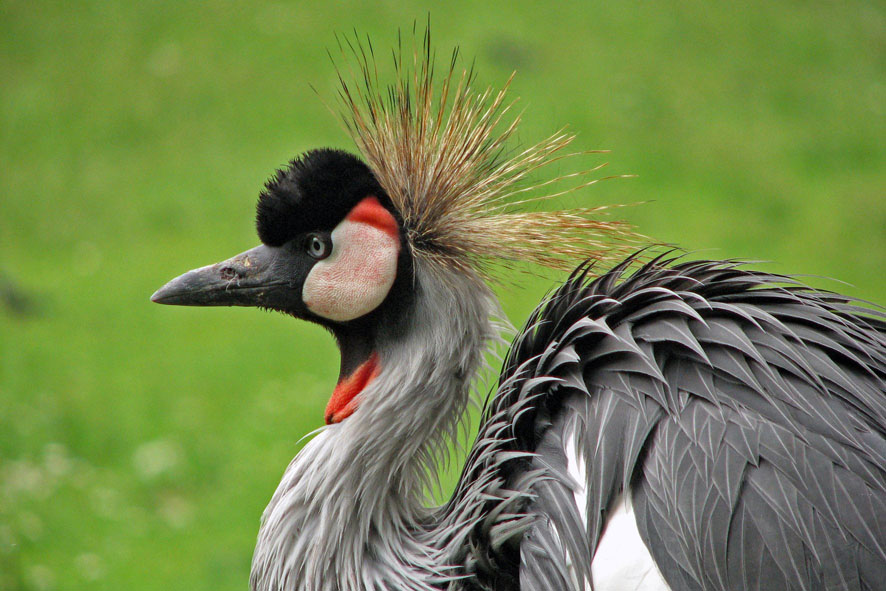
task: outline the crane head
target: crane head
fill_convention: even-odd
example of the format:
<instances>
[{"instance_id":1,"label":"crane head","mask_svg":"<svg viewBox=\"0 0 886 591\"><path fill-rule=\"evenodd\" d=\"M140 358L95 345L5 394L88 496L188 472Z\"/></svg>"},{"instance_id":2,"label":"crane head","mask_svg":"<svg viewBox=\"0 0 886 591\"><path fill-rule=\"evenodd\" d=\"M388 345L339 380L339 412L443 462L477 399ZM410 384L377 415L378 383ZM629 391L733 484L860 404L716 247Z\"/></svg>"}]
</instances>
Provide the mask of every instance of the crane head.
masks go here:
<instances>
[{"instance_id":1,"label":"crane head","mask_svg":"<svg viewBox=\"0 0 886 591\"><path fill-rule=\"evenodd\" d=\"M327 421L336 422L353 411L354 396L377 374L379 343L405 334L401 324L409 321L409 302L421 302L423 277L435 275L439 289L455 292L458 284L486 291L483 281L496 278L491 269L512 269L521 262L568 270L581 260L618 260L642 241L625 223L600 219L606 207L546 211L532 209L546 199L596 183L600 179L580 180L604 165L548 180L530 181L536 171L579 153L565 153L574 136L560 131L527 148L514 150L509 144L520 119L504 120L512 104L506 101L507 84L500 90L475 91L473 70L457 71L457 52L441 84L434 84L433 54L426 34L423 49L415 54L411 71L402 57L396 58L397 80L389 87L379 88L370 51L355 50L357 78L349 83L340 71L342 108L346 126L363 158L326 148L308 152L279 171L267 183L257 206L257 227L261 245L215 265L195 269L169 282L152 296L153 302L197 306L252 306L275 310L323 325L333 332L342 354L340 382L327 409ZM559 180L573 185L553 193L537 193Z\"/></svg>"},{"instance_id":2,"label":"crane head","mask_svg":"<svg viewBox=\"0 0 886 591\"><path fill-rule=\"evenodd\" d=\"M338 150L322 149L308 152L281 169L266 183L257 203L257 231L262 244L219 263L189 271L161 287L151 298L155 303L192 306L250 306L274 310L320 324L334 333L341 352L341 377L328 406L325 419L330 423L342 421L356 409L356 396L378 372L377 327L406 308L412 295L412 259L397 211L367 165L353 155Z\"/></svg>"},{"instance_id":3,"label":"crane head","mask_svg":"<svg viewBox=\"0 0 886 591\"><path fill-rule=\"evenodd\" d=\"M333 329L371 314L384 303L399 278L409 273L411 266L396 210L368 167L356 157L343 151L322 149L308 152L277 172L267 183L257 203L257 231L262 244L227 260L191 271L169 282L152 296L152 301L165 304L199 306L251 306L271 309L322 324Z\"/></svg>"},{"instance_id":4,"label":"crane head","mask_svg":"<svg viewBox=\"0 0 886 591\"><path fill-rule=\"evenodd\" d=\"M373 54L354 40L355 78L352 82L339 70L341 106L347 128L363 158L333 149L311 150L282 169L268 182L258 202L258 233L263 245L218 264L193 271L170 282L152 296L155 302L185 305L242 305L269 308L326 324L354 321L378 309L415 267L445 273L454 272L473 281L495 279L492 269L512 269L522 262L568 270L581 260L618 261L645 241L624 222L605 220L606 206L542 212L534 207L549 198L591 185L601 179L581 180L606 164L546 180L531 180L538 170L582 153L565 152L575 136L561 131L528 147L515 150L509 143L518 128L519 118L505 119L514 104L505 100L509 81L499 90L475 91L474 69L458 71L457 50L441 83L436 85L429 32L411 60L395 56L397 78L391 86L379 86ZM560 180L570 185L553 193L537 193Z\"/></svg>"}]
</instances>

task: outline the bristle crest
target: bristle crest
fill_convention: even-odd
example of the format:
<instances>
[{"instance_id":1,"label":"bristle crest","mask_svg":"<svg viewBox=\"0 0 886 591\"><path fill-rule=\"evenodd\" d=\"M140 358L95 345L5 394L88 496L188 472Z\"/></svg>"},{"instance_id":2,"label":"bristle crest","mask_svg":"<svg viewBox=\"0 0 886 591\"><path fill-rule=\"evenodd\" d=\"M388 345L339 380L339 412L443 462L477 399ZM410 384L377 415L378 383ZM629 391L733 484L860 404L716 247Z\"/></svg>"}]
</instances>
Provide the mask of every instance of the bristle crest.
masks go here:
<instances>
[{"instance_id":1,"label":"bristle crest","mask_svg":"<svg viewBox=\"0 0 886 591\"><path fill-rule=\"evenodd\" d=\"M379 83L378 66L371 43L355 36L338 38L344 66L337 65L344 124L402 218L413 254L437 265L469 269L488 279L494 279L493 269L502 263L507 267L526 262L557 269L570 269L580 260L615 261L648 242L624 222L605 220L607 206L556 211L531 211L530 206L614 177L584 179L606 165L537 182L532 178L541 168L584 153L566 152L575 136L563 129L529 147L514 151L509 144L520 124L520 115L511 115L515 104L506 97L513 74L501 89L474 90L475 74L473 67L460 69L458 50L453 50L448 69L438 83L435 77L435 55L427 28L420 43L413 41L411 60L405 55L401 36L393 56L395 83L386 86ZM565 189L535 197L538 190L564 181L570 184Z\"/></svg>"}]
</instances>

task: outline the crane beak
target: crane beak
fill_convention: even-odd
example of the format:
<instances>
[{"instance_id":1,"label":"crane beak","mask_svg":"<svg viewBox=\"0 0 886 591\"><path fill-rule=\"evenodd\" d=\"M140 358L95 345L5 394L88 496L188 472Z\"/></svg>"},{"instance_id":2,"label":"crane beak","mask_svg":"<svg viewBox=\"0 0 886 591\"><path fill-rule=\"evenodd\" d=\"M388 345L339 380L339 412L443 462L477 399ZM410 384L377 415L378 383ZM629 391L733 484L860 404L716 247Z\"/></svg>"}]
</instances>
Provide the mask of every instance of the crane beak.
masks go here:
<instances>
[{"instance_id":1,"label":"crane beak","mask_svg":"<svg viewBox=\"0 0 886 591\"><path fill-rule=\"evenodd\" d=\"M193 306L264 306L273 307L274 300L279 298L280 287L288 287L288 281L281 280L280 275L275 272L280 249L264 245L260 245L225 261L190 271L172 280L155 292L151 297L151 301L163 304Z\"/></svg>"}]
</instances>

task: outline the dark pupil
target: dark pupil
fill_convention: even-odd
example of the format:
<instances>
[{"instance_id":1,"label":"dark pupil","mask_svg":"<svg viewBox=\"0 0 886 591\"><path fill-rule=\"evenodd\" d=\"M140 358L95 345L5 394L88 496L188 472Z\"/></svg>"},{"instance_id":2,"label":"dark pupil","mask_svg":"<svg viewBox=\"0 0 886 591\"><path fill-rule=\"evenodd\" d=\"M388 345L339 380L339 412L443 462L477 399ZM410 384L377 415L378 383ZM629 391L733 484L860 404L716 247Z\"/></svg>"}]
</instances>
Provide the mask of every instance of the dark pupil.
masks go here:
<instances>
[{"instance_id":1,"label":"dark pupil","mask_svg":"<svg viewBox=\"0 0 886 591\"><path fill-rule=\"evenodd\" d=\"M317 236L312 236L309 241L309 251L312 256L317 257L321 257L325 255L326 247L325 243Z\"/></svg>"}]
</instances>

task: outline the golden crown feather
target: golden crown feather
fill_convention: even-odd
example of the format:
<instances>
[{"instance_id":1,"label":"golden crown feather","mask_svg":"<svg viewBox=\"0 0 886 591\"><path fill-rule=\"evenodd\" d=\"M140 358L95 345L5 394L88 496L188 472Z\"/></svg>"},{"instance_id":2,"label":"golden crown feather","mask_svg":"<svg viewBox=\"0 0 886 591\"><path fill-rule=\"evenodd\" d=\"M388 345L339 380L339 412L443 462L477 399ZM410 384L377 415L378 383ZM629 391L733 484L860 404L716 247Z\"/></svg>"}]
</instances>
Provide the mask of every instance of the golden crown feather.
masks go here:
<instances>
[{"instance_id":1,"label":"golden crown feather","mask_svg":"<svg viewBox=\"0 0 886 591\"><path fill-rule=\"evenodd\" d=\"M500 89L474 90L475 69L459 68L459 50L454 48L448 68L438 84L435 79L435 56L428 27L418 44L413 33L411 60L404 59L402 35L392 56L396 82L386 85L379 82L378 66L371 41L356 36L337 38L347 71L333 60L340 82L339 96L345 127L401 216L413 255L437 265L473 269L486 279L493 279L495 263L510 267L524 261L555 269L570 269L583 260L610 262L619 261L649 240L635 232L627 222L602 219L613 206L532 212L531 206L614 177L585 179L606 164L540 181L532 179L539 170L570 157L606 151L566 152L576 135L561 130L529 147L513 151L508 145L520 125L521 115L511 115L515 102L506 100L513 74ZM554 192L533 195L546 187L571 181L568 187Z\"/></svg>"}]
</instances>

